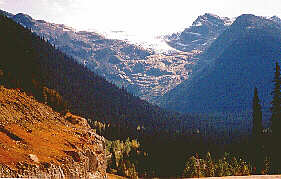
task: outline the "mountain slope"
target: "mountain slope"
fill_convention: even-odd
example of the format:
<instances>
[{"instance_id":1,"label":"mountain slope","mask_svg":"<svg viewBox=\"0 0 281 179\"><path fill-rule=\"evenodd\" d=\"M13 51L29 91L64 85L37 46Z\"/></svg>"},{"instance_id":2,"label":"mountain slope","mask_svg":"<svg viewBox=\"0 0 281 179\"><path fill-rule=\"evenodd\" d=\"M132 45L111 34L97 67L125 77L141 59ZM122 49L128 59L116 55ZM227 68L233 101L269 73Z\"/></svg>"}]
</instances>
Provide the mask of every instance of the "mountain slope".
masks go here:
<instances>
[{"instance_id":1,"label":"mountain slope","mask_svg":"<svg viewBox=\"0 0 281 179\"><path fill-rule=\"evenodd\" d=\"M10 18L14 16L14 15L8 12L1 10L0 9L0 14L6 15L5 16Z\"/></svg>"},{"instance_id":2,"label":"mountain slope","mask_svg":"<svg viewBox=\"0 0 281 179\"><path fill-rule=\"evenodd\" d=\"M0 23L0 49L2 49L2 55L0 71L2 71L3 81L9 86L15 88L21 88L28 92L36 96L43 101L44 96L42 93L45 87L56 90L69 105L69 109L74 113L87 118L119 125L131 129L132 134L127 131L124 137L136 135L136 126L141 125L145 126L148 131L153 131L155 126L162 126L157 129L170 128L172 123L175 131L180 125L179 121L167 119L176 119L176 114L168 112L136 97L108 82L103 78L90 71L83 66L78 64L73 60L36 35L8 18L1 16Z\"/></svg>"},{"instance_id":3,"label":"mountain slope","mask_svg":"<svg viewBox=\"0 0 281 179\"><path fill-rule=\"evenodd\" d=\"M18 178L31 177L47 178L58 177L71 177L100 178L105 176L106 168L106 164L104 138L96 134L88 125L86 119L76 116L70 117L72 115L64 116L52 110L50 107L38 102L34 98L29 96L25 93L18 90L11 89L7 89L2 86L0 88L0 131L0 177L14 177Z\"/></svg>"},{"instance_id":4,"label":"mountain slope","mask_svg":"<svg viewBox=\"0 0 281 179\"><path fill-rule=\"evenodd\" d=\"M189 77L190 69L185 67L195 62L197 53L174 52L171 54L159 54L155 53L150 49L145 49L138 45L134 45L124 41L112 39L108 39L101 35L94 32L78 31L64 25L60 24L49 23L45 21L32 19L29 15L20 13L14 16L10 16L13 20L30 29L38 35L44 38L63 52L72 57L80 64L82 64L94 72L120 87L124 87L132 93L144 99L151 101L157 96L162 95Z\"/></svg>"},{"instance_id":5,"label":"mountain slope","mask_svg":"<svg viewBox=\"0 0 281 179\"><path fill-rule=\"evenodd\" d=\"M269 108L270 94L272 90L272 83L274 67L275 62L281 59L281 25L269 19L252 15L242 15L223 33L218 38L206 51L203 55L200 62L201 67L192 75L191 79L184 82L163 96L162 103L164 107L175 110L185 112L189 111L194 112L198 111L205 112L228 111L228 112L235 111L247 110L251 109L251 103L253 90L255 86L258 88L264 107Z\"/></svg>"},{"instance_id":6,"label":"mountain slope","mask_svg":"<svg viewBox=\"0 0 281 179\"><path fill-rule=\"evenodd\" d=\"M129 94L124 89L120 89L90 71L82 65L75 63L74 59L68 57L43 39L6 17L0 16L0 47L2 54L0 69L0 83L10 88L17 88L25 91L28 95L32 95L43 103L45 98L50 98L50 102L62 101L61 97L68 102L71 113L85 117L92 124L96 123L98 127L97 131L102 131L106 128L103 134L110 140L117 140L116 142L120 144L120 140L125 140L129 137L136 138L140 141L143 150L149 154L145 156L145 160L135 159L141 163L135 165L135 168L139 166L144 175L158 175L171 176L181 171L181 167L184 161L183 153L186 153L186 148L182 146L182 140L186 141L186 137L178 137L180 131L183 135L190 132L184 128L184 122L178 119L179 114L168 112L160 108ZM93 121L101 121L105 124L100 125ZM168 163L174 163L173 167L165 164ZM60 136L60 140L64 140L64 136ZM127 152L127 147L123 145L124 148ZM181 146L181 150L176 146ZM49 116L44 113L43 116ZM177 153L172 155L169 153ZM52 128L56 126L49 126Z\"/></svg>"},{"instance_id":7,"label":"mountain slope","mask_svg":"<svg viewBox=\"0 0 281 179\"><path fill-rule=\"evenodd\" d=\"M232 22L232 20L226 17L220 17L216 15L208 13L203 14L205 15L200 16L193 22L192 26L191 26L187 28L182 32L181 33L173 34L167 37L167 42L170 46L182 51L186 51L188 52L194 50L199 50L201 51L206 49L224 30L228 28L229 24L230 26Z\"/></svg>"}]
</instances>

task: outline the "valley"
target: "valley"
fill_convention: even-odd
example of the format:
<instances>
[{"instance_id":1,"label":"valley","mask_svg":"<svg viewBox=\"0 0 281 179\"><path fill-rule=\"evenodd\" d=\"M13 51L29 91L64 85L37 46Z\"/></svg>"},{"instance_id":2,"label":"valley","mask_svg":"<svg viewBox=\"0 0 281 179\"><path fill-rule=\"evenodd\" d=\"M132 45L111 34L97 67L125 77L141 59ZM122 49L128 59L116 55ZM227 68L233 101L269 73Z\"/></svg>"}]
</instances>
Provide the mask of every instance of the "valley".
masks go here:
<instances>
[{"instance_id":1,"label":"valley","mask_svg":"<svg viewBox=\"0 0 281 179\"><path fill-rule=\"evenodd\" d=\"M34 32L45 39L63 52L72 57L79 63L121 88L125 88L128 92L152 103L168 109L183 112L202 112L202 105L196 109L188 107L188 105L182 105L179 101L183 100L193 106L204 103L197 99L192 91L196 92L204 90L197 87L190 89L187 86L193 85L194 81L199 78L204 79L209 72L201 72L204 71L211 71L215 68L220 68L217 72L213 72L217 77L226 75L218 73L227 67L222 66L222 62L214 62L219 58L224 58L223 55L229 53L223 53L232 43L242 35L244 25L236 20L225 17L220 17L211 13L206 13L197 18L190 27L179 33L163 36L163 40L174 49L166 52L159 52L150 48L145 48L140 45L134 45L129 42L115 39L109 39L104 36L94 32L79 31L61 24L50 23L40 20L35 20L31 17L25 14L9 15L13 20L32 30ZM215 112L220 112L225 111L225 107L229 106L226 111L231 112L234 105L247 103L237 99L235 104L219 104L214 108ZM238 82L239 76L244 67L238 66L236 73L230 68L234 80ZM232 53L239 53L235 57L231 56L230 58L256 58L256 56L248 55L243 52L229 52ZM249 87L246 93L245 89L239 96L249 101L251 91ZM280 24L280 19L276 16L262 20L264 21L271 21L276 24ZM214 94L208 93L210 100L205 100L202 95L203 101L209 101L213 103L218 94ZM250 105L247 105L247 109L243 106L233 108L248 110ZM265 83L269 83L272 77L267 75ZM261 98L266 98L265 103L268 106L269 97L265 96ZM278 47L276 47L276 57L268 57L278 59ZM259 69L258 71L269 74L265 69ZM179 104L180 108L172 106L172 103ZM274 62L273 60L270 67L265 67L272 70ZM222 85L219 89L223 90L220 95L226 90ZM182 98L183 94L192 98ZM212 85L204 82L199 84ZM232 27L233 22L235 22L235 27ZM224 79L230 80L231 76ZM238 88L236 84L230 84ZM218 92L218 90L212 90L212 92ZM257 84L256 85L262 86L265 84ZM263 53L261 50L256 53ZM212 83L212 80L205 79ZM265 58L265 54L260 54ZM236 64L241 65L241 61ZM245 94L249 98L244 98ZM210 110L212 106L207 106ZM250 78L247 81L249 84Z\"/></svg>"},{"instance_id":2,"label":"valley","mask_svg":"<svg viewBox=\"0 0 281 179\"><path fill-rule=\"evenodd\" d=\"M43 20L36 20L27 14L19 13L15 15L1 10L0 21L0 47L2 54L0 69L0 152L0 176L7 177L45 176L57 174L63 178L68 177L102 178L117 175L131 178L172 177L184 178L189 177L204 177L263 174L280 174L280 147L274 145L280 136L280 99L281 21L277 16L265 17L243 14L235 18L220 17L214 14L206 13L198 17L191 26L181 32L169 34L160 37L169 47L169 51L161 51L125 40L112 39L95 32L79 31L61 24L50 23Z\"/></svg>"},{"instance_id":3,"label":"valley","mask_svg":"<svg viewBox=\"0 0 281 179\"><path fill-rule=\"evenodd\" d=\"M102 76L107 80L117 85L117 86L126 88L129 92L151 102L155 102L154 100L159 96L164 94L188 78L191 71L191 66L195 64L201 51L196 49L185 52L175 50L163 53L157 53L152 49L146 49L138 45L131 44L125 41L114 39L109 39L101 35L94 32L79 31L61 24L56 24L50 23L40 20L35 20L31 17L25 14L13 15L12 19L26 27L47 40L57 48L68 55L74 58L78 63L82 64L94 72Z\"/></svg>"}]
</instances>

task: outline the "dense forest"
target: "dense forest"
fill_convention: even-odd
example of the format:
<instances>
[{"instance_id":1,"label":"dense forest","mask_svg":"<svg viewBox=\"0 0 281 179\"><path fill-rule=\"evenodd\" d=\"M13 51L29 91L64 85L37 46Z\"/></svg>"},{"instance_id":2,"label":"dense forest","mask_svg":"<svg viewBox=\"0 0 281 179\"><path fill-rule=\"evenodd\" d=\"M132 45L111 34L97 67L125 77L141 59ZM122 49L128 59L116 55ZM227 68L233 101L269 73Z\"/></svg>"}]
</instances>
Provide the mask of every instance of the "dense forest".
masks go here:
<instances>
[{"instance_id":1,"label":"dense forest","mask_svg":"<svg viewBox=\"0 0 281 179\"><path fill-rule=\"evenodd\" d=\"M280 162L279 148L274 146L272 141L277 141L280 134L280 94L280 69L277 63L274 82L275 88L273 92L272 113L272 130L263 128L261 122L260 107L258 97L258 89L254 92L253 108L254 114L247 121L253 122L253 130L244 135L237 130L232 129L232 123L238 122L233 120L228 123L222 119L223 125L218 127L216 118L212 124L209 120L205 121L201 118L211 119L208 115L187 114L182 115L164 110L128 93L125 89L120 89L87 69L82 65L78 64L71 58L62 53L44 39L35 35L30 29L26 29L5 16L0 16L0 46L1 52L0 75L0 84L10 88L18 88L33 96L39 101L47 104L63 114L68 111L87 118L90 125L100 134L107 138L107 151L110 157L107 171L125 176L135 178L139 176L177 176L182 177L238 175L280 173ZM249 125L241 120L239 125ZM230 130L222 130L226 127Z\"/></svg>"}]
</instances>

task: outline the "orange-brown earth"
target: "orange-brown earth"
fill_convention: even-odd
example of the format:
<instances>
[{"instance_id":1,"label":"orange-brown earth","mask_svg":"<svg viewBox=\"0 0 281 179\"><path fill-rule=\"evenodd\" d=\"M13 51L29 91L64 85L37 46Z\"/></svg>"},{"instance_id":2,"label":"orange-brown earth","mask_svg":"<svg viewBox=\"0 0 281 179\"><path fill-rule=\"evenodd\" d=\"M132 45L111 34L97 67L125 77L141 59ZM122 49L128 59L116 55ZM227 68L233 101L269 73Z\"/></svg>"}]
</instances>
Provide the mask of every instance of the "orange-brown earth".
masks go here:
<instances>
[{"instance_id":1,"label":"orange-brown earth","mask_svg":"<svg viewBox=\"0 0 281 179\"><path fill-rule=\"evenodd\" d=\"M48 106L37 101L19 90L9 89L0 86L0 177L65 177L101 178L105 177L106 164L104 138L98 135L91 130L86 120L82 118L69 113L62 115L54 111Z\"/></svg>"}]
</instances>

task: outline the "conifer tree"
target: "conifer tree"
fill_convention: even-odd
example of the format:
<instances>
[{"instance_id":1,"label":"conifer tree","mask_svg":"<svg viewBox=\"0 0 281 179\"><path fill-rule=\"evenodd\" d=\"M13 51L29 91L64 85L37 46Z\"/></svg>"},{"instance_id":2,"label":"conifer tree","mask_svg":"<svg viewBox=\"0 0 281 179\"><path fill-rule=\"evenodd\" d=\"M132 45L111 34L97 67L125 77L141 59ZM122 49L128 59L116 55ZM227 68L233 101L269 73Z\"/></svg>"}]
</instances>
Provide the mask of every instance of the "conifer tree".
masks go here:
<instances>
[{"instance_id":1,"label":"conifer tree","mask_svg":"<svg viewBox=\"0 0 281 179\"><path fill-rule=\"evenodd\" d=\"M276 141L277 143L280 139L279 138L281 135L281 84L280 67L278 63L276 61L276 66L274 78L273 83L274 81L274 89L272 93L273 97L272 105L271 110L272 114L271 119L272 139L271 150L273 155L271 156L272 162L271 174L272 173L280 173L281 171L281 157L280 152L281 148L279 144L276 145Z\"/></svg>"},{"instance_id":2,"label":"conifer tree","mask_svg":"<svg viewBox=\"0 0 281 179\"><path fill-rule=\"evenodd\" d=\"M262 149L262 140L261 136L262 132L262 114L260 102L258 95L258 91L256 87L255 87L254 91L253 104L253 126L252 133L253 137L252 146L252 158L255 169L256 174L260 174L262 169L263 162Z\"/></svg>"},{"instance_id":3,"label":"conifer tree","mask_svg":"<svg viewBox=\"0 0 281 179\"><path fill-rule=\"evenodd\" d=\"M256 138L260 136L262 132L262 114L260 102L258 95L258 91L256 87L255 87L254 91L253 106L253 131L252 131L254 138Z\"/></svg>"},{"instance_id":4,"label":"conifer tree","mask_svg":"<svg viewBox=\"0 0 281 179\"><path fill-rule=\"evenodd\" d=\"M280 67L279 65L276 61L276 67L275 74L273 82L274 82L274 89L272 93L273 97L272 105L271 110L272 114L271 119L272 124L271 126L272 132L274 136L281 136L280 133L281 135L281 84Z\"/></svg>"}]
</instances>

